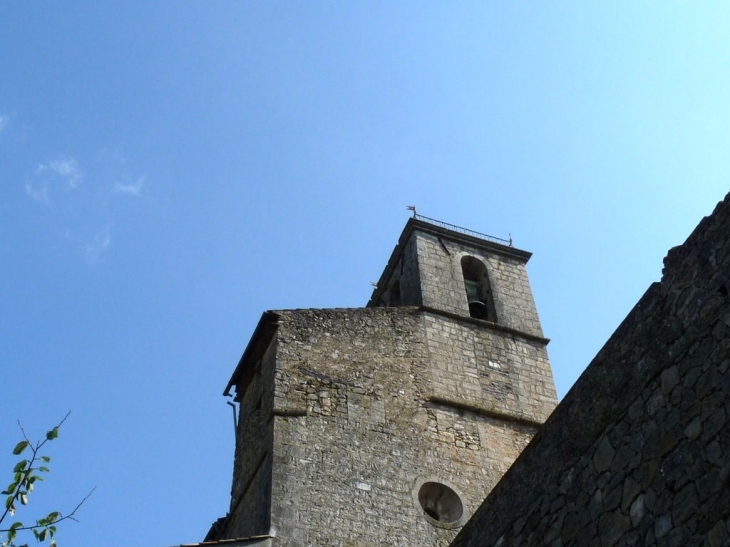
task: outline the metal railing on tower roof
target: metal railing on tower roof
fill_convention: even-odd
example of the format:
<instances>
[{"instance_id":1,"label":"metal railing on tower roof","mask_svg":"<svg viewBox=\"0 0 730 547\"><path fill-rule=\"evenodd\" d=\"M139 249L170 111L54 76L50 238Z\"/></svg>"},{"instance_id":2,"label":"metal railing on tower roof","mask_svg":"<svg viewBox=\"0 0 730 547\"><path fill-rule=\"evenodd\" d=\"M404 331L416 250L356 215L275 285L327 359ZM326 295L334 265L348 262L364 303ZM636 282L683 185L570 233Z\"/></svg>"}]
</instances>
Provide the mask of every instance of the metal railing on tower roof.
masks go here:
<instances>
[{"instance_id":1,"label":"metal railing on tower roof","mask_svg":"<svg viewBox=\"0 0 730 547\"><path fill-rule=\"evenodd\" d=\"M413 213L413 218L444 228L477 238L508 246L513 248L513 243L511 235L509 239L504 239L489 235L441 221L424 216L415 212L415 209Z\"/></svg>"}]
</instances>

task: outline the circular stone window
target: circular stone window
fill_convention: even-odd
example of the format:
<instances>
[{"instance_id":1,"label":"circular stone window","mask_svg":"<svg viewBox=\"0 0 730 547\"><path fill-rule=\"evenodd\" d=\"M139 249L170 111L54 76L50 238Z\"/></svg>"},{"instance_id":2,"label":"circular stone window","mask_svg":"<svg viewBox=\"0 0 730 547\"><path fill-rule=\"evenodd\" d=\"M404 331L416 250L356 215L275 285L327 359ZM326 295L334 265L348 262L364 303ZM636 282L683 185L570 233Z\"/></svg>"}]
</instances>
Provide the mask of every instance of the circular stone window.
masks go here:
<instances>
[{"instance_id":1,"label":"circular stone window","mask_svg":"<svg viewBox=\"0 0 730 547\"><path fill-rule=\"evenodd\" d=\"M462 501L456 492L446 485L436 482L424 482L418 491L418 501L425 513L433 523L448 528L460 525L464 512Z\"/></svg>"}]
</instances>

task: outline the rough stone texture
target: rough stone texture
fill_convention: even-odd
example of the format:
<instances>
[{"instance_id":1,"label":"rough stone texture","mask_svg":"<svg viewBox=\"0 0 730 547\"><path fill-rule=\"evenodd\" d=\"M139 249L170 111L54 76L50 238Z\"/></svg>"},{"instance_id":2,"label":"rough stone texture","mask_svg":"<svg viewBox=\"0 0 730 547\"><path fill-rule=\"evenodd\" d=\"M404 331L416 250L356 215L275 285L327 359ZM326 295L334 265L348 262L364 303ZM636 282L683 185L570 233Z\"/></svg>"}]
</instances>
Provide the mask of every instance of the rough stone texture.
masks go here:
<instances>
[{"instance_id":1,"label":"rough stone texture","mask_svg":"<svg viewBox=\"0 0 730 547\"><path fill-rule=\"evenodd\" d=\"M505 415L538 423L543 423L555 406L556 394L544 342L517 336L497 330L485 328L481 325L441 316L435 313L424 313L424 327L431 366L432 389L431 396L469 406L477 407L486 412Z\"/></svg>"},{"instance_id":2,"label":"rough stone texture","mask_svg":"<svg viewBox=\"0 0 730 547\"><path fill-rule=\"evenodd\" d=\"M449 545L458 530L516 458L557 403L543 338L524 268L530 254L410 220L367 309L291 310L265 313L227 388L234 388L240 405L231 507L220 539L275 534L274 544L285 546L325 545L359 547L382 545ZM460 261L466 252L486 263L497 309L497 323L470 318ZM429 482L443 483L457 493L464 507L464 517L450 525L427 516L417 499L420 485Z\"/></svg>"},{"instance_id":3,"label":"rough stone texture","mask_svg":"<svg viewBox=\"0 0 730 547\"><path fill-rule=\"evenodd\" d=\"M275 425L272 523L283 545L342 545L344 541L359 541L358 545L406 544L416 540L425 545L448 545L455 532L436 527L426 521L413 493L418 479L442 482L459 492L469 515L534 434L534 426L507 423L480 414L428 402L435 382L429 367L428 347L422 335L423 314L409 307L353 310L316 310L281 312L278 339L277 380L275 415L278 408L306 408L306 417L275 416Z\"/></svg>"},{"instance_id":4,"label":"rough stone texture","mask_svg":"<svg viewBox=\"0 0 730 547\"><path fill-rule=\"evenodd\" d=\"M669 250L661 283L653 284L579 379L536 436L453 542L453 547L528 545L669 545L730 545L730 312L730 194L709 217L704 219L682 246Z\"/></svg>"}]
</instances>

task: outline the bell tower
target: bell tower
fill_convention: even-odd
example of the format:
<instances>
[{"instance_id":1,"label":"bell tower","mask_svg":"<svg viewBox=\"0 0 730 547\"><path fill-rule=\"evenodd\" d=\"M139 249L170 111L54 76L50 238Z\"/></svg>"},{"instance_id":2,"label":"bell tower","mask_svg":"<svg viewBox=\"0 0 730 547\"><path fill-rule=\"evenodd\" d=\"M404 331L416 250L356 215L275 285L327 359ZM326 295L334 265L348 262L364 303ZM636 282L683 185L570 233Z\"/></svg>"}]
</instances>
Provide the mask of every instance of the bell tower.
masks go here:
<instances>
[{"instance_id":1,"label":"bell tower","mask_svg":"<svg viewBox=\"0 0 730 547\"><path fill-rule=\"evenodd\" d=\"M281 546L335 545L345 547L373 547L383 545L447 546L557 404L546 347L525 269L531 255L505 241L422 217L410 218L366 308L265 311L226 388L240 405L230 511L209 534L208 540L252 538Z\"/></svg>"},{"instance_id":2,"label":"bell tower","mask_svg":"<svg viewBox=\"0 0 730 547\"><path fill-rule=\"evenodd\" d=\"M518 329L541 337L542 333L524 264L531 258L531 253L513 248L511 240L504 240L420 216L415 216L409 220L370 300L368 306L421 306L461 316L467 316Z\"/></svg>"},{"instance_id":3,"label":"bell tower","mask_svg":"<svg viewBox=\"0 0 730 547\"><path fill-rule=\"evenodd\" d=\"M514 248L511 242L417 215L408 221L367 306L418 306L426 316L426 339L430 349L432 373L439 379L433 383L433 395L460 404L494 412L506 419L527 418L537 423L544 421L557 403L556 395L546 351L548 341L543 335L526 270L531 253ZM449 379L455 371L457 380ZM393 292L402 296L392 299Z\"/></svg>"},{"instance_id":4,"label":"bell tower","mask_svg":"<svg viewBox=\"0 0 730 547\"><path fill-rule=\"evenodd\" d=\"M513 248L511 240L504 240L417 215L409 220L367 306L420 306L455 315L474 318L516 329L530 335L543 337L525 267L532 253Z\"/></svg>"}]
</instances>

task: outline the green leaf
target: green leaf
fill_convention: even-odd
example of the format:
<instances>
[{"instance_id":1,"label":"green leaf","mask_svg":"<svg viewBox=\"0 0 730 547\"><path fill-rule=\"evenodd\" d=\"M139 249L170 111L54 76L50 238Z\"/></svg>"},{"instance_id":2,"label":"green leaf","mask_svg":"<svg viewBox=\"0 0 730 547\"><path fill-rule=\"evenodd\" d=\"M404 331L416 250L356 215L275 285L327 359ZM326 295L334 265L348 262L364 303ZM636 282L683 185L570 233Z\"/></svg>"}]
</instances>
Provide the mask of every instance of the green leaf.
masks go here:
<instances>
[{"instance_id":1,"label":"green leaf","mask_svg":"<svg viewBox=\"0 0 730 547\"><path fill-rule=\"evenodd\" d=\"M37 469L37 470L42 472L46 472L46 473L50 471L51 470L47 467L45 466L39 466Z\"/></svg>"},{"instance_id":2,"label":"green leaf","mask_svg":"<svg viewBox=\"0 0 730 547\"><path fill-rule=\"evenodd\" d=\"M17 463L12 471L16 473L24 470L28 462L27 460L22 460Z\"/></svg>"},{"instance_id":3,"label":"green leaf","mask_svg":"<svg viewBox=\"0 0 730 547\"><path fill-rule=\"evenodd\" d=\"M6 490L1 493L2 495L13 494L18 484L17 482L13 482L8 485L8 486Z\"/></svg>"},{"instance_id":4,"label":"green leaf","mask_svg":"<svg viewBox=\"0 0 730 547\"><path fill-rule=\"evenodd\" d=\"M25 440L23 440L17 444L13 450L13 454L15 455L19 455L29 444L29 442Z\"/></svg>"},{"instance_id":5,"label":"green leaf","mask_svg":"<svg viewBox=\"0 0 730 547\"><path fill-rule=\"evenodd\" d=\"M19 496L20 501L22 505L27 505L28 502L26 493L24 493Z\"/></svg>"},{"instance_id":6,"label":"green leaf","mask_svg":"<svg viewBox=\"0 0 730 547\"><path fill-rule=\"evenodd\" d=\"M46 436L47 440L52 440L58 437L58 427L56 426L51 430L47 432Z\"/></svg>"},{"instance_id":7,"label":"green leaf","mask_svg":"<svg viewBox=\"0 0 730 547\"><path fill-rule=\"evenodd\" d=\"M54 522L60 517L60 513L56 511L55 511L48 514L47 519L50 523Z\"/></svg>"},{"instance_id":8,"label":"green leaf","mask_svg":"<svg viewBox=\"0 0 730 547\"><path fill-rule=\"evenodd\" d=\"M39 460L46 463L50 462L50 457L46 456L42 456L38 458L40 459Z\"/></svg>"}]
</instances>

